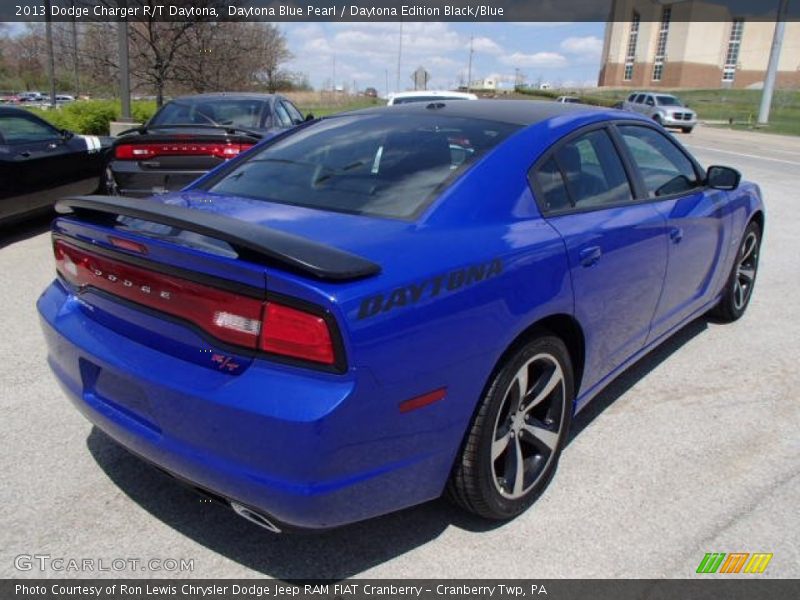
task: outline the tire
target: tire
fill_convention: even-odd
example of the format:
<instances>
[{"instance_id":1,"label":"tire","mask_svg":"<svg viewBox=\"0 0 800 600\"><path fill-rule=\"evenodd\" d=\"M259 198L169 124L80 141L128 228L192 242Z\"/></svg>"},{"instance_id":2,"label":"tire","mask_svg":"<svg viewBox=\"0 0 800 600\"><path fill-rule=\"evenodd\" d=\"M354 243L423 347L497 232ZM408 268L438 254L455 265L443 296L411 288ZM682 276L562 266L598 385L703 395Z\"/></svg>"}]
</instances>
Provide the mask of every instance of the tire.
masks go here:
<instances>
[{"instance_id":1,"label":"tire","mask_svg":"<svg viewBox=\"0 0 800 600\"><path fill-rule=\"evenodd\" d=\"M657 114L653 116L653 119L657 124L662 125L662 119L660 115Z\"/></svg>"},{"instance_id":2,"label":"tire","mask_svg":"<svg viewBox=\"0 0 800 600\"><path fill-rule=\"evenodd\" d=\"M681 131L685 134L691 134L693 130L693 127L683 127Z\"/></svg>"},{"instance_id":3,"label":"tire","mask_svg":"<svg viewBox=\"0 0 800 600\"><path fill-rule=\"evenodd\" d=\"M507 358L493 378L479 405L448 483L448 496L459 506L482 517L497 520L510 519L525 511L544 491L555 473L559 457L567 438L571 421L574 386L573 368L568 351L562 340L546 332L542 332ZM519 404L522 376L527 380L521 406L517 411L513 407Z\"/></svg>"},{"instance_id":4,"label":"tire","mask_svg":"<svg viewBox=\"0 0 800 600\"><path fill-rule=\"evenodd\" d=\"M752 297L757 275L762 234L760 226L755 222L751 222L746 229L736 255L736 259L726 282L722 297L718 305L710 312L713 316L724 322L732 322L738 320L745 312Z\"/></svg>"}]
</instances>

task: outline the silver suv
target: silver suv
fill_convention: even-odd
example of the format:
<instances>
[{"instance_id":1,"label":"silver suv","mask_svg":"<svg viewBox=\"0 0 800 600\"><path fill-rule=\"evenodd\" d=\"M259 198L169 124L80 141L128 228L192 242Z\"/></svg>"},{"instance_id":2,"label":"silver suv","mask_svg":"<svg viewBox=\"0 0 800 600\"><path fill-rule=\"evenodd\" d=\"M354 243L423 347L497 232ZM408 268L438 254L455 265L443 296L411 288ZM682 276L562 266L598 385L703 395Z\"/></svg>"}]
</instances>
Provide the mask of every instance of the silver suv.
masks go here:
<instances>
[{"instance_id":1,"label":"silver suv","mask_svg":"<svg viewBox=\"0 0 800 600\"><path fill-rule=\"evenodd\" d=\"M685 133L690 133L697 124L697 117L695 112L687 108L680 99L673 95L657 93L633 92L623 103L623 109L638 112L650 117L665 127L679 128Z\"/></svg>"}]
</instances>

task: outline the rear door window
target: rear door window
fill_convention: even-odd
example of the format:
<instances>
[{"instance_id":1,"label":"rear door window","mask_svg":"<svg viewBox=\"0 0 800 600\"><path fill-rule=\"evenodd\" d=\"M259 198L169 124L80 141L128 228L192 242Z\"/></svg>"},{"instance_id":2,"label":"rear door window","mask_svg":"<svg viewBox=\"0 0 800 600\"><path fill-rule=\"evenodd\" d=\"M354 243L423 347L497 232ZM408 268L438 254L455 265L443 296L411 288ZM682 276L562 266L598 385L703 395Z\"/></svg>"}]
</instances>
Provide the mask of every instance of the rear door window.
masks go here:
<instances>
[{"instance_id":1,"label":"rear door window","mask_svg":"<svg viewBox=\"0 0 800 600\"><path fill-rule=\"evenodd\" d=\"M569 208L584 210L620 205L634 200L632 189L620 157L608 133L604 130L593 130L561 145L556 151L553 157L544 163L536 175L536 179L544 196L545 208L549 211L557 211ZM562 185L566 190L570 203L564 206Z\"/></svg>"}]
</instances>

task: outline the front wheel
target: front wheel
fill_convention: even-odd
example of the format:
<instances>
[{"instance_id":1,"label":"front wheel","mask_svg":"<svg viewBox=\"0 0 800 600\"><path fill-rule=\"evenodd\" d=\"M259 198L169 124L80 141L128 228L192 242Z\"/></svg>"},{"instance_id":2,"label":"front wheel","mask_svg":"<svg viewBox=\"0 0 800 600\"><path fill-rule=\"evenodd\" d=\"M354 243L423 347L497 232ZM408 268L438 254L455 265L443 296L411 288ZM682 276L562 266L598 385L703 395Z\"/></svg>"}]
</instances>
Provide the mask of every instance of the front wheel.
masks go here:
<instances>
[{"instance_id":1,"label":"front wheel","mask_svg":"<svg viewBox=\"0 0 800 600\"><path fill-rule=\"evenodd\" d=\"M683 127L681 131L685 134L691 134L693 130L693 127Z\"/></svg>"},{"instance_id":2,"label":"front wheel","mask_svg":"<svg viewBox=\"0 0 800 600\"><path fill-rule=\"evenodd\" d=\"M467 436L461 454L454 467L448 487L449 497L468 511L490 519L509 519L525 511L546 488L552 478L568 434L572 413L572 403L574 388L573 369L567 348L560 338L545 334L535 338L508 358L494 377L481 403Z\"/></svg>"},{"instance_id":3,"label":"front wheel","mask_svg":"<svg viewBox=\"0 0 800 600\"><path fill-rule=\"evenodd\" d=\"M758 267L762 233L759 225L752 221L746 229L733 266L720 301L713 311L713 315L725 322L732 322L738 320L745 312L751 299L755 284Z\"/></svg>"}]
</instances>

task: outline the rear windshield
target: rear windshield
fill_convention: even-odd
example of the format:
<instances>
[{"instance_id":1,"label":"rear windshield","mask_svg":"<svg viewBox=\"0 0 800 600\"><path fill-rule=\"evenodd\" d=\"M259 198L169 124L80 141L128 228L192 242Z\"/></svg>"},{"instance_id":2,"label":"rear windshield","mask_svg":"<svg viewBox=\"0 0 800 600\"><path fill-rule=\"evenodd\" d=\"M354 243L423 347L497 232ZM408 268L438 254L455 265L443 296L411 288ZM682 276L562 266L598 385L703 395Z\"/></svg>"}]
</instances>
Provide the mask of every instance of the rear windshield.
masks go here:
<instances>
[{"instance_id":1,"label":"rear windshield","mask_svg":"<svg viewBox=\"0 0 800 600\"><path fill-rule=\"evenodd\" d=\"M249 128L257 128L261 126L261 118L264 108L265 100L256 98L241 99L225 98L217 99L199 99L177 100L167 103L151 120L149 126L200 124L201 125L230 125Z\"/></svg>"},{"instance_id":2,"label":"rear windshield","mask_svg":"<svg viewBox=\"0 0 800 600\"><path fill-rule=\"evenodd\" d=\"M334 117L311 125L274 142L206 185L207 190L214 193L241 196L275 202L342 212L400 218L411 218L424 208L451 178L520 127L491 121L432 115L384 114Z\"/></svg>"}]
</instances>

